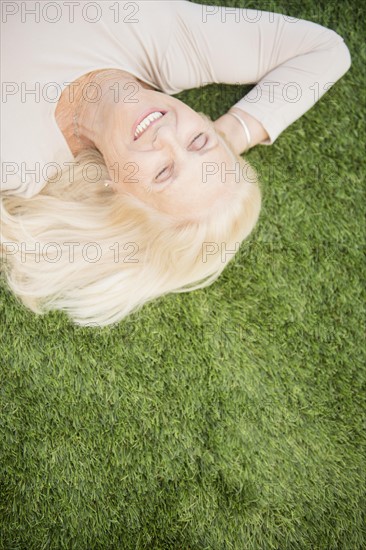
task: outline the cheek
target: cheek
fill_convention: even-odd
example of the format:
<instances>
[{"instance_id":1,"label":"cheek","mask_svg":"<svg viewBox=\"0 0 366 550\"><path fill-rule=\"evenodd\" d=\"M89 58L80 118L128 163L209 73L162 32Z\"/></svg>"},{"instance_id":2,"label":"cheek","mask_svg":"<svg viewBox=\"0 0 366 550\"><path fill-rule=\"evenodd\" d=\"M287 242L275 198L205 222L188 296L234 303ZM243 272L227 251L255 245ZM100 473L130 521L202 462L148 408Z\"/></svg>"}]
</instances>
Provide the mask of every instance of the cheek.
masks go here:
<instances>
[{"instance_id":1,"label":"cheek","mask_svg":"<svg viewBox=\"0 0 366 550\"><path fill-rule=\"evenodd\" d=\"M148 175L139 162L134 159L133 155L129 155L127 160L119 159L112 168L112 172L114 169L115 176L121 187L128 191L140 194L146 191L146 183L152 175Z\"/></svg>"},{"instance_id":2,"label":"cheek","mask_svg":"<svg viewBox=\"0 0 366 550\"><path fill-rule=\"evenodd\" d=\"M197 113L186 104L180 100L164 93L166 103L174 109L178 115L184 116L184 121L193 121L197 117Z\"/></svg>"}]
</instances>

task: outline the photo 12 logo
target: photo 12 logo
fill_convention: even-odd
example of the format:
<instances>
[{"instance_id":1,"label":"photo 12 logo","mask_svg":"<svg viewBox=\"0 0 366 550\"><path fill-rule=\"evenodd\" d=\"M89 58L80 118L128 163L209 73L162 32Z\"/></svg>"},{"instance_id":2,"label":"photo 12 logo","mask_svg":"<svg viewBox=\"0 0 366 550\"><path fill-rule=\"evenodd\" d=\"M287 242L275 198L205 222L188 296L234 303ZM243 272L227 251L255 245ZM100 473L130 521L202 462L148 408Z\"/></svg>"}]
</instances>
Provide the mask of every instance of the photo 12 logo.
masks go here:
<instances>
[{"instance_id":1,"label":"photo 12 logo","mask_svg":"<svg viewBox=\"0 0 366 550\"><path fill-rule=\"evenodd\" d=\"M97 242L90 242L82 244L80 242L70 241L60 243L56 242L46 242L42 243L37 241L31 243L27 242L3 242L0 251L0 260L3 261L9 256L20 254L20 262L25 263L31 255L33 262L39 263L41 260L50 263L59 263L64 255L69 263L75 263L75 252L79 255L84 262L90 263L94 264L102 260L104 255L109 261L116 263L139 263L139 259L136 255L139 250L138 243L134 242L120 243L122 242L107 243L103 243L103 246Z\"/></svg>"},{"instance_id":2,"label":"photo 12 logo","mask_svg":"<svg viewBox=\"0 0 366 550\"><path fill-rule=\"evenodd\" d=\"M124 2L84 1L80 2L76 1L52 1L48 2L42 1L27 1L3 1L0 3L1 13L1 22L5 24L16 21L22 23L33 22L37 23L44 22L52 24L56 23L60 21L72 23L82 20L87 23L94 24L100 21L104 15L112 16L114 23L134 24L139 23L139 2Z\"/></svg>"}]
</instances>

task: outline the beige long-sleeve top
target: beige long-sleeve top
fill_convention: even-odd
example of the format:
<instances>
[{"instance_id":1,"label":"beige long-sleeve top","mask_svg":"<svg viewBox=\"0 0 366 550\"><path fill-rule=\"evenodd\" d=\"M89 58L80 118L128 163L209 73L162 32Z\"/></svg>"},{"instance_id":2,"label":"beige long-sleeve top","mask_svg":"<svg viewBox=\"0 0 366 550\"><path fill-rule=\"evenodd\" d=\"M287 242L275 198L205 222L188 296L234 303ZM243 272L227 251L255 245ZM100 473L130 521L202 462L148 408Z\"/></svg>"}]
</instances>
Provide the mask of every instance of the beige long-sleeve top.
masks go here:
<instances>
[{"instance_id":1,"label":"beige long-sleeve top","mask_svg":"<svg viewBox=\"0 0 366 550\"><path fill-rule=\"evenodd\" d=\"M55 118L57 102L64 88L85 73L101 68L121 68L160 91L170 94L215 83L238 84L255 84L250 92L234 104L261 122L270 137L263 145L271 145L285 129L315 104L322 96L351 66L351 58L348 48L339 34L316 23L273 12L205 5L183 0L167 0L78 2L28 2L7 2L1 23L2 105L1 130L1 192L30 197L38 193L46 183L46 177L55 177L74 158Z\"/></svg>"}]
</instances>

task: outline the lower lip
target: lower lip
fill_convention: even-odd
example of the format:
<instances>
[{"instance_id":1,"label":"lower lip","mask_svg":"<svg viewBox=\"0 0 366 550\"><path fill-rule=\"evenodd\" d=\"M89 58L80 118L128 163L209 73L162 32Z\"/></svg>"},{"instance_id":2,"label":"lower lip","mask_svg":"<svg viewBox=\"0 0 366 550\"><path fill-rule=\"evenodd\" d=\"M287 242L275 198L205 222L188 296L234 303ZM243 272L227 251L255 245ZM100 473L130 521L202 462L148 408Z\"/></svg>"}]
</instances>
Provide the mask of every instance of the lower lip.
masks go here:
<instances>
[{"instance_id":1,"label":"lower lip","mask_svg":"<svg viewBox=\"0 0 366 550\"><path fill-rule=\"evenodd\" d=\"M144 119L146 117L150 114L156 112L162 112L164 116L167 112L158 108L154 108L146 111L138 118L134 125L132 129L132 137L133 141L135 141L141 136L143 132L138 135L135 139L135 134L137 127ZM150 125L157 121L158 120L163 117L159 117L159 118L151 122Z\"/></svg>"}]
</instances>

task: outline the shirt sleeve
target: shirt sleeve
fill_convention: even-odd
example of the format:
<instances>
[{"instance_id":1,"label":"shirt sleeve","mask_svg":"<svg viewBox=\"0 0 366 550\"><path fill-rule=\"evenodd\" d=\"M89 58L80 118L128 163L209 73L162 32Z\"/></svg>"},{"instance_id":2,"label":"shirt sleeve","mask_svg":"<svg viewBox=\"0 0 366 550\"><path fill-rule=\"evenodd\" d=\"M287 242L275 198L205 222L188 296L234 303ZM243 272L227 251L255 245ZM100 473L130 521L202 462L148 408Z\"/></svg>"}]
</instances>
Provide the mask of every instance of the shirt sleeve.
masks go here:
<instances>
[{"instance_id":1,"label":"shirt sleeve","mask_svg":"<svg viewBox=\"0 0 366 550\"><path fill-rule=\"evenodd\" d=\"M167 51L162 64L167 80L168 94L213 83L240 84L256 84L247 94L234 105L254 117L263 125L270 137L260 144L271 145L284 130L314 105L334 83L346 73L352 64L349 50L341 36L332 30L312 22L277 13L250 9L204 5L187 1L176 1L174 25Z\"/></svg>"}]
</instances>

